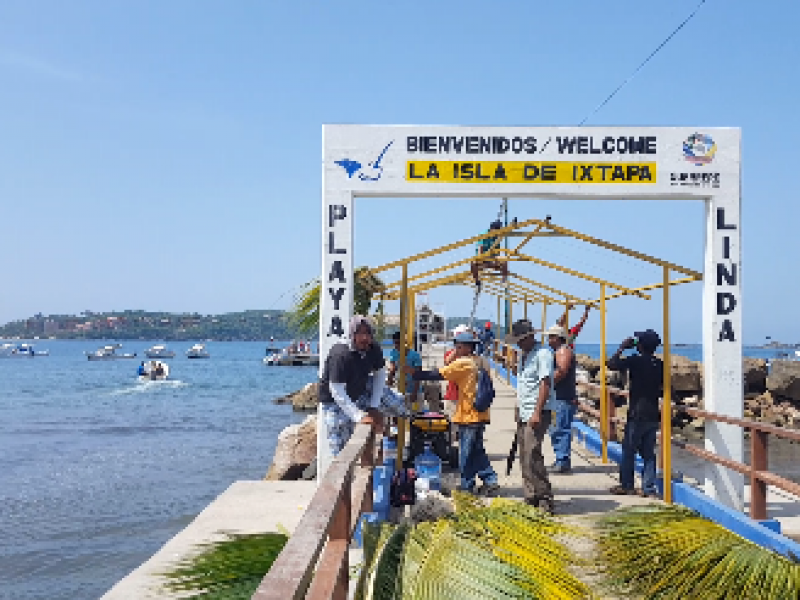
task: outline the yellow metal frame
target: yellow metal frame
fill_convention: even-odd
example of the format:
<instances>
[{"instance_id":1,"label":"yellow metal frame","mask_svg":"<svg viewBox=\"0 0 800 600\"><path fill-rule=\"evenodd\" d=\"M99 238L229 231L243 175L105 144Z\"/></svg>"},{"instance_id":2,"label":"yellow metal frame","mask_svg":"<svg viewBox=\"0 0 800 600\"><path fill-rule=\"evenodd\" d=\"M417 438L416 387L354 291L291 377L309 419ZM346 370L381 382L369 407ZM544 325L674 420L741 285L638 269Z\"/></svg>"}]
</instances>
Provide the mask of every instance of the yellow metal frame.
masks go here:
<instances>
[{"instance_id":1,"label":"yellow metal frame","mask_svg":"<svg viewBox=\"0 0 800 600\"><path fill-rule=\"evenodd\" d=\"M494 230L383 265L369 270L374 274L401 267L403 276L397 281L386 285L381 292L381 300L400 300L400 319L401 349L398 361L399 378L398 387L403 396L407 393L404 373L407 349L413 345L416 294L445 285L473 285L471 270L463 271L426 281L425 279L463 265L489 260L496 262L526 262L535 264L595 283L600 286L600 297L594 300L586 300L510 271L504 283L500 276L489 273L482 273L483 289L488 294L498 296L498 324L500 319L502 299L508 299L510 314L515 301L523 303L525 319L530 301L542 302L542 330L546 329L548 305L567 305L566 324L568 328L569 305L599 306L601 325L601 414L602 462L608 463L607 448L611 407L609 402L606 381L606 301L628 295L650 300L649 290L662 289L664 304L663 312L664 384L662 415L662 467L665 479L664 501L672 502L671 477L671 361L669 343L669 288L674 285L702 280L701 273L618 245L552 224L549 219L532 219ZM534 237L558 237L571 237L663 268L662 282L633 288L609 281L520 252ZM497 238L491 250L409 277L407 268L410 263L472 244L489 236ZM401 468L407 427L407 419L399 419L397 468ZM523 237L522 241L512 250L498 247L502 237ZM673 280L669 279L672 270L685 276ZM533 231L517 231L533 225ZM510 348L506 348L505 356L511 356ZM612 295L607 293L608 288L616 290ZM410 282L420 282L410 287Z\"/></svg>"}]
</instances>

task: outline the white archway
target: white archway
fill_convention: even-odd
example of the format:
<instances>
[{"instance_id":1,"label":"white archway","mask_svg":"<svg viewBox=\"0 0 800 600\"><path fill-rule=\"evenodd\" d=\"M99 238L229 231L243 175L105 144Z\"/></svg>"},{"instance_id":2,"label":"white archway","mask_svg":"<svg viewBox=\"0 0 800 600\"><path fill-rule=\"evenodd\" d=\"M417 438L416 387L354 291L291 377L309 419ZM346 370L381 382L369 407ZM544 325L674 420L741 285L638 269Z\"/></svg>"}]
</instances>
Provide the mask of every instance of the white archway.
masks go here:
<instances>
[{"instance_id":1,"label":"white archway","mask_svg":"<svg viewBox=\"0 0 800 600\"><path fill-rule=\"evenodd\" d=\"M322 252L320 334L321 366L330 347L343 336L352 311L353 286L353 214L355 197L484 197L678 201L703 200L706 206L703 311L704 394L706 410L741 419L743 415L740 213L740 132L739 128L653 127L504 127L323 125ZM706 472L706 494L733 508L743 509L744 476L709 463ZM721 423L706 423L706 449L723 458L743 462L743 433L738 427ZM325 444L318 444L320 474L328 463L320 453Z\"/></svg>"}]
</instances>

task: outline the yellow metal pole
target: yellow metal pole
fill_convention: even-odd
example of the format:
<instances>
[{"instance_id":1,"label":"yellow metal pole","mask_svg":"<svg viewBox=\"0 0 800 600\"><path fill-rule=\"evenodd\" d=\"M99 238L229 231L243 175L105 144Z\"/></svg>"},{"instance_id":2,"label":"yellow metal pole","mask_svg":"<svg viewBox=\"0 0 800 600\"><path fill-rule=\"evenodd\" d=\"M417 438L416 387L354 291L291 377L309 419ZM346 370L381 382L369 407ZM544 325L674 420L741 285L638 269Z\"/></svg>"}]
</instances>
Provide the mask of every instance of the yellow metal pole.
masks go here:
<instances>
[{"instance_id":1,"label":"yellow metal pole","mask_svg":"<svg viewBox=\"0 0 800 600\"><path fill-rule=\"evenodd\" d=\"M398 366L397 383L400 394L405 398L406 376L404 372L406 363L406 347L408 300L408 296L407 292L408 288L407 266L405 263L402 267L402 277L400 303L400 347L398 361ZM406 419L398 418L397 452L396 465L396 470L403 469L403 457L405 444L406 424Z\"/></svg>"},{"instance_id":2,"label":"yellow metal pole","mask_svg":"<svg viewBox=\"0 0 800 600\"><path fill-rule=\"evenodd\" d=\"M662 459L662 469L664 485L663 499L668 504L672 504L671 443L671 366L669 312L669 267L665 265L663 269L663 330L663 395L661 433Z\"/></svg>"},{"instance_id":3,"label":"yellow metal pole","mask_svg":"<svg viewBox=\"0 0 800 600\"><path fill-rule=\"evenodd\" d=\"M608 461L607 443L608 445L608 432L607 427L609 406L607 400L606 367L606 308L605 303L606 289L605 284L601 284L600 289L601 294L600 301L601 351L601 369L600 373L601 383L601 390L600 413L601 413L600 424L602 443L602 463L607 465Z\"/></svg>"},{"instance_id":4,"label":"yellow metal pole","mask_svg":"<svg viewBox=\"0 0 800 600\"><path fill-rule=\"evenodd\" d=\"M511 346L507 344L506 349L506 364L507 382L510 386L510 379L512 363L512 359L513 355ZM512 319L512 311L513 303L509 300L507 300L507 307L508 313L507 317L508 325L508 330L510 331L513 322Z\"/></svg>"},{"instance_id":5,"label":"yellow metal pole","mask_svg":"<svg viewBox=\"0 0 800 600\"><path fill-rule=\"evenodd\" d=\"M546 328L546 325L547 307L548 304L546 300L542 306L542 323L541 327L543 332ZM546 343L545 342L545 337L543 333L542 335L542 344Z\"/></svg>"},{"instance_id":6,"label":"yellow metal pole","mask_svg":"<svg viewBox=\"0 0 800 600\"><path fill-rule=\"evenodd\" d=\"M528 303L527 296L524 296L523 304L524 308L524 320L528 320Z\"/></svg>"},{"instance_id":7,"label":"yellow metal pole","mask_svg":"<svg viewBox=\"0 0 800 600\"><path fill-rule=\"evenodd\" d=\"M417 330L416 325L416 292L411 292L409 296L408 306L407 310L408 316L407 342L405 346L409 349L415 349L415 335ZM412 411L418 411L417 399L416 397L412 397ZM406 393L410 394L412 390L406 390Z\"/></svg>"}]
</instances>

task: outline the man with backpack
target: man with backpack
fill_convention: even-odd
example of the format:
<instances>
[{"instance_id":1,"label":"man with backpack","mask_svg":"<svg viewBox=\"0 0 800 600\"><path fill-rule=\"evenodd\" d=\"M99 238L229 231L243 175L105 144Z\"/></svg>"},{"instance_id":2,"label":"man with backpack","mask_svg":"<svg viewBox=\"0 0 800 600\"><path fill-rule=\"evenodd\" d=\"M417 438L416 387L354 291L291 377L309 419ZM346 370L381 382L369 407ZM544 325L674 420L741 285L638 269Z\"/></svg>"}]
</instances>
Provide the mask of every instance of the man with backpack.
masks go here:
<instances>
[{"instance_id":1,"label":"man with backpack","mask_svg":"<svg viewBox=\"0 0 800 600\"><path fill-rule=\"evenodd\" d=\"M459 466L461 474L461 489L474 493L481 493L487 496L495 496L499 490L498 477L490 462L484 446L484 434L486 425L489 421L489 407L494 397L488 363L485 358L475 355L476 340L472 332L462 332L455 336L455 359L448 364L432 371L416 371L412 373L414 379L439 381L444 380L453 382L457 385L458 393L455 412L452 421L458 426L459 436ZM484 481L482 486L476 490L476 477ZM407 372L411 373L413 369L406 367Z\"/></svg>"},{"instance_id":2,"label":"man with backpack","mask_svg":"<svg viewBox=\"0 0 800 600\"><path fill-rule=\"evenodd\" d=\"M554 408L553 378L554 374L554 356L549 347L537 347L538 343L536 332L528 320L520 320L512 325L512 333L506 336L505 341L509 344L516 344L522 351L518 366L517 377L517 434L524 487L525 502L552 514L554 510L553 494L542 452L542 443L551 421L551 412ZM549 330L542 333L549 335L554 332Z\"/></svg>"}]
</instances>

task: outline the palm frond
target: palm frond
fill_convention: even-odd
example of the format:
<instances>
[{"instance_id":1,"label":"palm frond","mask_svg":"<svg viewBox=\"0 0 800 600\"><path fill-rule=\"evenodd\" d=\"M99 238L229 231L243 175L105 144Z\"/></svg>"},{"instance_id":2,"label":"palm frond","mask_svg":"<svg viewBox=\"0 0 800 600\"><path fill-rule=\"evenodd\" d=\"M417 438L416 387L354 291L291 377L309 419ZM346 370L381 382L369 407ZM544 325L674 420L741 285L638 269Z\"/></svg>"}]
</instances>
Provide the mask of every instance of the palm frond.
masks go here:
<instances>
[{"instance_id":1,"label":"palm frond","mask_svg":"<svg viewBox=\"0 0 800 600\"><path fill-rule=\"evenodd\" d=\"M618 510L601 519L599 526L601 534L598 540L599 561L610 585L619 592L662 600L697 598L741 600L762 598L796 600L800 597L800 564L755 544L685 508L674 506L651 505Z\"/></svg>"},{"instance_id":2,"label":"palm frond","mask_svg":"<svg viewBox=\"0 0 800 600\"><path fill-rule=\"evenodd\" d=\"M208 600L244 600L250 598L286 543L288 537L281 533L261 533L259 534L227 534L224 540L201 545L201 553L182 560L173 568L162 574L168 581L164 586L171 591L192 592L186 597Z\"/></svg>"},{"instance_id":3,"label":"palm frond","mask_svg":"<svg viewBox=\"0 0 800 600\"><path fill-rule=\"evenodd\" d=\"M312 332L318 328L319 324L321 285L319 279L314 279L305 284L302 290L295 299L294 304L288 315L290 326L299 333L307 333ZM355 314L367 315L369 311L373 296L386 287L383 282L378 276L372 274L368 267L359 267L354 270L354 294L353 301Z\"/></svg>"}]
</instances>

